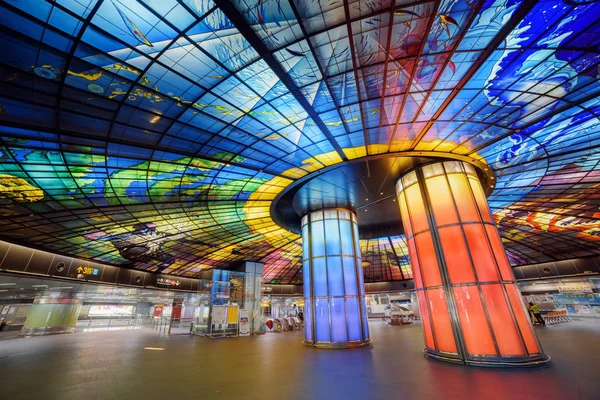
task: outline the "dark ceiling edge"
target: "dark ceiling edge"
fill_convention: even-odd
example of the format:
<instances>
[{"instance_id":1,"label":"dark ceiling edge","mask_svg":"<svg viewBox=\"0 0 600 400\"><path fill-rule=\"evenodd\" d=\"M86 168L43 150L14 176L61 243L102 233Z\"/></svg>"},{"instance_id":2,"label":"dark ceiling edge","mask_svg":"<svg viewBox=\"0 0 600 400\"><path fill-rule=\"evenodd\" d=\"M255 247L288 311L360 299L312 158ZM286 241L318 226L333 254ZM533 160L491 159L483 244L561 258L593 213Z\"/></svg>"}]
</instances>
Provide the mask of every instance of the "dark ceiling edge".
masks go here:
<instances>
[{"instance_id":1,"label":"dark ceiling edge","mask_svg":"<svg viewBox=\"0 0 600 400\"><path fill-rule=\"evenodd\" d=\"M447 160L463 161L475 166L482 174L484 178L482 184L485 194L489 197L494 189L495 175L491 167L484 163L471 157L457 154L428 151L402 151L390 153L384 153L361 157L344 162L331 165L304 176L294 181L279 192L272 202L269 208L269 214L275 224L289 232L300 235L301 231L292 229L288 226L278 217L277 206L282 199L289 194L293 194L301 188L307 182L319 176L328 172L345 166L351 164L388 158L403 157L424 157L449 161ZM375 200L374 203L381 200Z\"/></svg>"},{"instance_id":2,"label":"dark ceiling edge","mask_svg":"<svg viewBox=\"0 0 600 400\"><path fill-rule=\"evenodd\" d=\"M290 92L311 118L316 124L332 145L340 158L344 161L348 160L341 147L337 142L332 134L308 101L302 94L292 79L285 71L281 65L262 41L252 28L245 20L243 16L235 7L232 2L225 0L214 0L214 2L265 62Z\"/></svg>"}]
</instances>

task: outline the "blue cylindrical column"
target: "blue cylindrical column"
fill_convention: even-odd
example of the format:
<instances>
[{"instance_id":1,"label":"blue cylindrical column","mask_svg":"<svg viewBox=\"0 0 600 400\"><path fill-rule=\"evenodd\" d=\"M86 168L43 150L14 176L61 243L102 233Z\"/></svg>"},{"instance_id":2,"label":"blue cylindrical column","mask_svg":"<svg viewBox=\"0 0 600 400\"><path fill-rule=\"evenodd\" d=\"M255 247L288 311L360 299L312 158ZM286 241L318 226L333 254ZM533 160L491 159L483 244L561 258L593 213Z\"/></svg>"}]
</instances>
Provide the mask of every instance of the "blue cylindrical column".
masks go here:
<instances>
[{"instance_id":1,"label":"blue cylindrical column","mask_svg":"<svg viewBox=\"0 0 600 400\"><path fill-rule=\"evenodd\" d=\"M344 348L365 346L371 342L367 322L364 285L356 215L351 210L336 208L310 212L302 218L303 267L304 279L305 315L305 345L323 348Z\"/></svg>"}]
</instances>

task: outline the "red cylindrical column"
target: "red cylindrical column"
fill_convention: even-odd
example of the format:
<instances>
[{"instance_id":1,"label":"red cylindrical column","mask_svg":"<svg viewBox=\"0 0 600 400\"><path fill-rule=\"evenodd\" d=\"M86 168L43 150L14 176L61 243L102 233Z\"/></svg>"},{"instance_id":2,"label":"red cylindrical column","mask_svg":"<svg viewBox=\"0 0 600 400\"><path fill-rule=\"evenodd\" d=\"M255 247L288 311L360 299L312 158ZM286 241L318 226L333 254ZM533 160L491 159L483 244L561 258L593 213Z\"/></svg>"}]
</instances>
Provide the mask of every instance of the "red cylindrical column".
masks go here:
<instances>
[{"instance_id":1,"label":"red cylindrical column","mask_svg":"<svg viewBox=\"0 0 600 400\"><path fill-rule=\"evenodd\" d=\"M396 189L408 246L424 329L426 354L441 360L478 365L507 366L530 366L546 363L551 359L544 354L535 334L523 303L475 168L468 163L457 161L443 161L420 166L406 173L397 183Z\"/></svg>"}]
</instances>

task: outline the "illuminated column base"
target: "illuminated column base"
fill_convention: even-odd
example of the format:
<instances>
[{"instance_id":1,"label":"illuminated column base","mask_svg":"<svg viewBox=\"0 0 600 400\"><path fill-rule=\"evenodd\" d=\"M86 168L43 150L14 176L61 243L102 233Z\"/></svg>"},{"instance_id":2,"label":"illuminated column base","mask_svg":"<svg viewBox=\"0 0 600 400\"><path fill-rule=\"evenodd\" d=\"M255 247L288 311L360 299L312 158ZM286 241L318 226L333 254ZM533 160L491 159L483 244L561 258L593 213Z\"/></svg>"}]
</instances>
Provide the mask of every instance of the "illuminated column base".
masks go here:
<instances>
[{"instance_id":1,"label":"illuminated column base","mask_svg":"<svg viewBox=\"0 0 600 400\"><path fill-rule=\"evenodd\" d=\"M371 342L367 322L363 277L356 215L351 211L344 209L326 209L312 212L302 218L302 236L303 252L305 337L304 344L319 348L348 348L365 346Z\"/></svg>"},{"instance_id":2,"label":"illuminated column base","mask_svg":"<svg viewBox=\"0 0 600 400\"><path fill-rule=\"evenodd\" d=\"M511 269L479 179L473 166L459 161L444 161L421 166L405 174L398 182L396 188L409 250L425 338L426 355L444 361L486 366L534 366L546 363L551 359L544 354L535 334Z\"/></svg>"}]
</instances>

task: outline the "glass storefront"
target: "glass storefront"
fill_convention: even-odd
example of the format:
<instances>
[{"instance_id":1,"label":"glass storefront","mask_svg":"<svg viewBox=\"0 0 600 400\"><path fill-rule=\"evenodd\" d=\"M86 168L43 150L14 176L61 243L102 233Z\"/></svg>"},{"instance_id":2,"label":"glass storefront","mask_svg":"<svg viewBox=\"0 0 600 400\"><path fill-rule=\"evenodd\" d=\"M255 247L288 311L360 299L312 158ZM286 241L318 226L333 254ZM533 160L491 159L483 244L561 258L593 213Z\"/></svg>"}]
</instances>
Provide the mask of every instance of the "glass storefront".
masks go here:
<instances>
[{"instance_id":1,"label":"glass storefront","mask_svg":"<svg viewBox=\"0 0 600 400\"><path fill-rule=\"evenodd\" d=\"M377 293L371 294L367 294L366 298L367 304L367 314L370 319L396 315L401 316L406 316L417 317L419 312L414 291L403 291L401 292Z\"/></svg>"},{"instance_id":2,"label":"glass storefront","mask_svg":"<svg viewBox=\"0 0 600 400\"><path fill-rule=\"evenodd\" d=\"M571 318L600 318L600 277L579 277L575 278L571 278L540 280L524 282L518 283L526 304L530 302L538 306L543 316L552 315L551 313L562 312Z\"/></svg>"},{"instance_id":3,"label":"glass storefront","mask_svg":"<svg viewBox=\"0 0 600 400\"><path fill-rule=\"evenodd\" d=\"M260 305L260 290L262 274L247 272L236 272L221 270L214 270L212 280L200 280L197 296L198 300L198 306L194 318L193 333L204 336L217 337L244 335L261 330Z\"/></svg>"},{"instance_id":4,"label":"glass storefront","mask_svg":"<svg viewBox=\"0 0 600 400\"><path fill-rule=\"evenodd\" d=\"M198 296L194 293L190 293L165 290L138 288L49 279L3 274L0 277L0 330L4 332L16 332L40 334L46 332L52 333L103 329L110 327L131 326L132 324L153 319L169 319L169 327L172 333L189 333L192 320L197 308ZM179 314L179 318L171 318L175 312Z\"/></svg>"}]
</instances>

